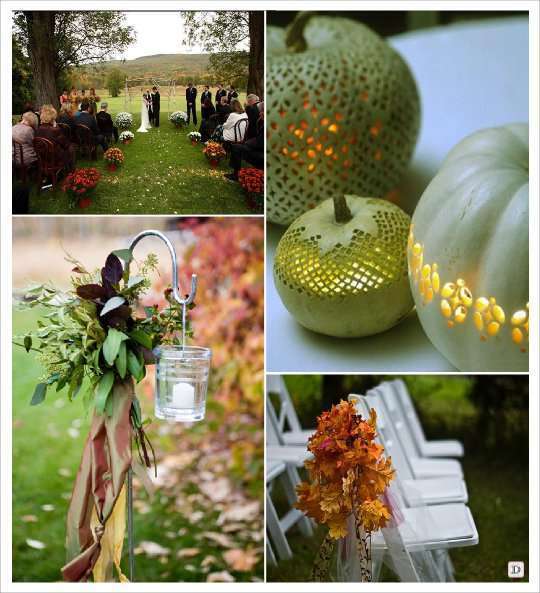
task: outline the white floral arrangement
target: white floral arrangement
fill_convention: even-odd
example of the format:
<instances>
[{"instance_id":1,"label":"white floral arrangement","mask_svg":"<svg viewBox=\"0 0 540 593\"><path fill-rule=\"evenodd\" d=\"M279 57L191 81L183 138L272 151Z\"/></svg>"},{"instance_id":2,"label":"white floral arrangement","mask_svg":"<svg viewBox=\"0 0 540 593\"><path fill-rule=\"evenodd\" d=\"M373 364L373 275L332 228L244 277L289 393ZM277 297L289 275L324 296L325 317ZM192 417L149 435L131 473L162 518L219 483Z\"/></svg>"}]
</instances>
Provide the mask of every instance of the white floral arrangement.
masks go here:
<instances>
[{"instance_id":1,"label":"white floral arrangement","mask_svg":"<svg viewBox=\"0 0 540 593\"><path fill-rule=\"evenodd\" d=\"M120 129L127 129L132 127L133 123L133 114L126 112L120 112L116 115L115 122L116 126Z\"/></svg>"},{"instance_id":2,"label":"white floral arrangement","mask_svg":"<svg viewBox=\"0 0 540 593\"><path fill-rule=\"evenodd\" d=\"M200 142L202 137L200 133L196 131L192 131L187 134L188 139L192 142Z\"/></svg>"},{"instance_id":3,"label":"white floral arrangement","mask_svg":"<svg viewBox=\"0 0 540 593\"><path fill-rule=\"evenodd\" d=\"M128 130L122 131L119 136L119 141L123 143L129 143L134 140L134 135L131 131Z\"/></svg>"},{"instance_id":4,"label":"white floral arrangement","mask_svg":"<svg viewBox=\"0 0 540 593\"><path fill-rule=\"evenodd\" d=\"M187 113L182 111L178 111L171 113L169 116L169 121L171 121L175 126L180 127L186 125L188 122Z\"/></svg>"}]
</instances>

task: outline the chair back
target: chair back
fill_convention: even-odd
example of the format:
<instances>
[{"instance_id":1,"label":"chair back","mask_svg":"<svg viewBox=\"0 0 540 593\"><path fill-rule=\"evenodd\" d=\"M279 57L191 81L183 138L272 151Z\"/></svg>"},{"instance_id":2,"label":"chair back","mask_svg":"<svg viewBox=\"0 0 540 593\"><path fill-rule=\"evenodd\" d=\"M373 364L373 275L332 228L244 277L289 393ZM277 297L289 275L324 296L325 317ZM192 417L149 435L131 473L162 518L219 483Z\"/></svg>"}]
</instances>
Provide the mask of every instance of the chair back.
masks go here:
<instances>
[{"instance_id":1,"label":"chair back","mask_svg":"<svg viewBox=\"0 0 540 593\"><path fill-rule=\"evenodd\" d=\"M393 426L402 444L403 449L408 457L422 457L421 452L419 447L415 441L408 422L404 415L395 392L393 384L389 382L383 382L378 387L383 397L385 406L391 418Z\"/></svg>"},{"instance_id":2,"label":"chair back","mask_svg":"<svg viewBox=\"0 0 540 593\"><path fill-rule=\"evenodd\" d=\"M423 429L407 387L403 380L398 379L391 382L397 400L409 425L411 432L417 444L421 446L421 444L426 442L426 438Z\"/></svg>"},{"instance_id":3,"label":"chair back","mask_svg":"<svg viewBox=\"0 0 540 593\"><path fill-rule=\"evenodd\" d=\"M45 138L39 137L35 137L33 141L33 146L38 157L41 169L46 170L50 168L58 168L58 164L55 157L55 146L53 142Z\"/></svg>"},{"instance_id":4,"label":"chair back","mask_svg":"<svg viewBox=\"0 0 540 593\"><path fill-rule=\"evenodd\" d=\"M233 129L234 135L234 143L241 143L244 141L249 123L249 119L247 117L238 120L234 125Z\"/></svg>"},{"instance_id":5,"label":"chair back","mask_svg":"<svg viewBox=\"0 0 540 593\"><path fill-rule=\"evenodd\" d=\"M289 394L284 380L281 375L267 375L267 393L274 393L278 395L280 403L280 406L278 420L278 426L281 433L287 430L287 424L289 430L293 432L299 432L303 429L300 423L291 398Z\"/></svg>"},{"instance_id":6,"label":"chair back","mask_svg":"<svg viewBox=\"0 0 540 593\"><path fill-rule=\"evenodd\" d=\"M83 124L76 124L76 132L78 141L81 146L89 147L93 147L93 135L91 129L87 126Z\"/></svg>"},{"instance_id":7,"label":"chair back","mask_svg":"<svg viewBox=\"0 0 540 593\"><path fill-rule=\"evenodd\" d=\"M57 122L57 124L64 134L67 139L71 141L72 136L71 135L71 128L68 124L60 122Z\"/></svg>"}]
</instances>

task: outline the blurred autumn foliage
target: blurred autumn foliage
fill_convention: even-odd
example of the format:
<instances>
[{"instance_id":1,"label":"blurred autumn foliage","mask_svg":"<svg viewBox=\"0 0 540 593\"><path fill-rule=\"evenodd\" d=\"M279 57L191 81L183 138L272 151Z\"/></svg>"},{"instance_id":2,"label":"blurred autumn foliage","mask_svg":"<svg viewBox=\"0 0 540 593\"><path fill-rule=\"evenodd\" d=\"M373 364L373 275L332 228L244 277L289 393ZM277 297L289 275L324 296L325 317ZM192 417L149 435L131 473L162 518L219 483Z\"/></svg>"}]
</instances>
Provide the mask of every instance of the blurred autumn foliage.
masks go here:
<instances>
[{"instance_id":1,"label":"blurred autumn foliage","mask_svg":"<svg viewBox=\"0 0 540 593\"><path fill-rule=\"evenodd\" d=\"M219 439L223 448L231 450L229 471L232 477L248 486L250 492L259 494L263 471L263 420L264 274L264 230L260 220L249 218L191 218L174 222L183 234L191 233L193 238L180 267L180 281L185 283L192 273L197 273L199 282L195 308L189 312L194 336L192 343L212 348L212 366L208 396L207 423L214 440ZM155 295L164 291L170 274L163 273L149 298L155 302Z\"/></svg>"}]
</instances>

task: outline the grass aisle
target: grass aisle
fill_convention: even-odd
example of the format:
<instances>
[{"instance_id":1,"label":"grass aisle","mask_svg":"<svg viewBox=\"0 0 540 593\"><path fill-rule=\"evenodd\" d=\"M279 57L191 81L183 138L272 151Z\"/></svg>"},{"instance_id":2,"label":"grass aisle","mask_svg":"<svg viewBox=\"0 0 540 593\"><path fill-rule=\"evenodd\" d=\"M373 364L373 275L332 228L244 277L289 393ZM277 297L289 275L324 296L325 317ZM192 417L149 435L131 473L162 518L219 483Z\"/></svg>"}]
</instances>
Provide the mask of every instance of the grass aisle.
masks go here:
<instances>
[{"instance_id":1,"label":"grass aisle","mask_svg":"<svg viewBox=\"0 0 540 593\"><path fill-rule=\"evenodd\" d=\"M118 144L125 156L124 164L114 172L109 172L102 157L102 150L98 147L98 161L92 161L78 158L76 167L94 166L102 173L102 177L93 195L93 204L86 209L70 208L68 198L60 189L61 182L55 191L33 192L31 197L30 214L236 214L255 213L249 209L244 192L238 184L225 179L224 174L231 171L225 158L216 169L212 169L202 151L202 145L191 145L187 137L189 131L198 130L198 126L177 129L170 123L166 112L161 113L160 128L154 128L145 134L136 132L140 124L140 116L133 100L131 108L134 118L133 131L135 135L134 141L129 145ZM123 111L120 100L108 100L113 119L118 111ZM186 108L176 104L171 109Z\"/></svg>"}]
</instances>

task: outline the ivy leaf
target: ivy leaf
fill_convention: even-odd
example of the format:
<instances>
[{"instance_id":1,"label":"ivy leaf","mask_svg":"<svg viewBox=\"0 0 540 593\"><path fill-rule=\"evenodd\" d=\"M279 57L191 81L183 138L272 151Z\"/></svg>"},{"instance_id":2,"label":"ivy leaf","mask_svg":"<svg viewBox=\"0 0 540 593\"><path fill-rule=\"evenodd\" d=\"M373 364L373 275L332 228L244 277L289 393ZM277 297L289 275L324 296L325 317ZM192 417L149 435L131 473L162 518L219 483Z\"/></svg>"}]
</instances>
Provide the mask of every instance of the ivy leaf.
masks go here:
<instances>
[{"instance_id":1,"label":"ivy leaf","mask_svg":"<svg viewBox=\"0 0 540 593\"><path fill-rule=\"evenodd\" d=\"M151 336L142 330L136 329L129 334L130 338L131 338L138 343L146 348L150 350L152 349L152 340Z\"/></svg>"},{"instance_id":2,"label":"ivy leaf","mask_svg":"<svg viewBox=\"0 0 540 593\"><path fill-rule=\"evenodd\" d=\"M127 335L111 327L108 331L107 337L104 342L102 348L102 352L105 359L108 365L112 366L118 354L120 347L121 343L125 340L129 339Z\"/></svg>"},{"instance_id":3,"label":"ivy leaf","mask_svg":"<svg viewBox=\"0 0 540 593\"><path fill-rule=\"evenodd\" d=\"M24 346L27 353L28 353L32 346L32 340L31 336L28 335L24 337Z\"/></svg>"},{"instance_id":4,"label":"ivy leaf","mask_svg":"<svg viewBox=\"0 0 540 593\"><path fill-rule=\"evenodd\" d=\"M105 295L105 289L101 285L97 284L85 284L77 287L76 292L79 297L83 299L87 300L102 299Z\"/></svg>"},{"instance_id":5,"label":"ivy leaf","mask_svg":"<svg viewBox=\"0 0 540 593\"><path fill-rule=\"evenodd\" d=\"M44 401L46 394L47 388L48 386L46 382L37 384L32 397L30 404L31 406L37 405Z\"/></svg>"},{"instance_id":6,"label":"ivy leaf","mask_svg":"<svg viewBox=\"0 0 540 593\"><path fill-rule=\"evenodd\" d=\"M101 318L102 317L111 311L119 307L124 304L125 300L123 297L113 296L112 298L108 299L103 308L100 314Z\"/></svg>"},{"instance_id":7,"label":"ivy leaf","mask_svg":"<svg viewBox=\"0 0 540 593\"><path fill-rule=\"evenodd\" d=\"M98 413L103 414L107 403L108 398L114 382L114 371L109 370L102 376L98 383L96 387L95 408Z\"/></svg>"},{"instance_id":8,"label":"ivy leaf","mask_svg":"<svg viewBox=\"0 0 540 593\"><path fill-rule=\"evenodd\" d=\"M130 373L138 383L143 377L143 372L144 366L140 362L137 356L133 352L132 350L127 350L127 367Z\"/></svg>"},{"instance_id":9,"label":"ivy leaf","mask_svg":"<svg viewBox=\"0 0 540 593\"><path fill-rule=\"evenodd\" d=\"M116 368L121 378L124 379L126 375L127 365L127 349L125 341L122 341L115 361Z\"/></svg>"},{"instance_id":10,"label":"ivy leaf","mask_svg":"<svg viewBox=\"0 0 540 593\"><path fill-rule=\"evenodd\" d=\"M122 260L127 264L129 264L133 259L133 253L131 250L127 249L119 249L121 250L116 250L111 253L116 256Z\"/></svg>"},{"instance_id":11,"label":"ivy leaf","mask_svg":"<svg viewBox=\"0 0 540 593\"><path fill-rule=\"evenodd\" d=\"M104 268L102 268L102 279L107 280L113 285L117 285L120 281L122 277L123 273L123 269L122 264L120 260L114 253L110 253L107 258L105 264Z\"/></svg>"}]
</instances>

